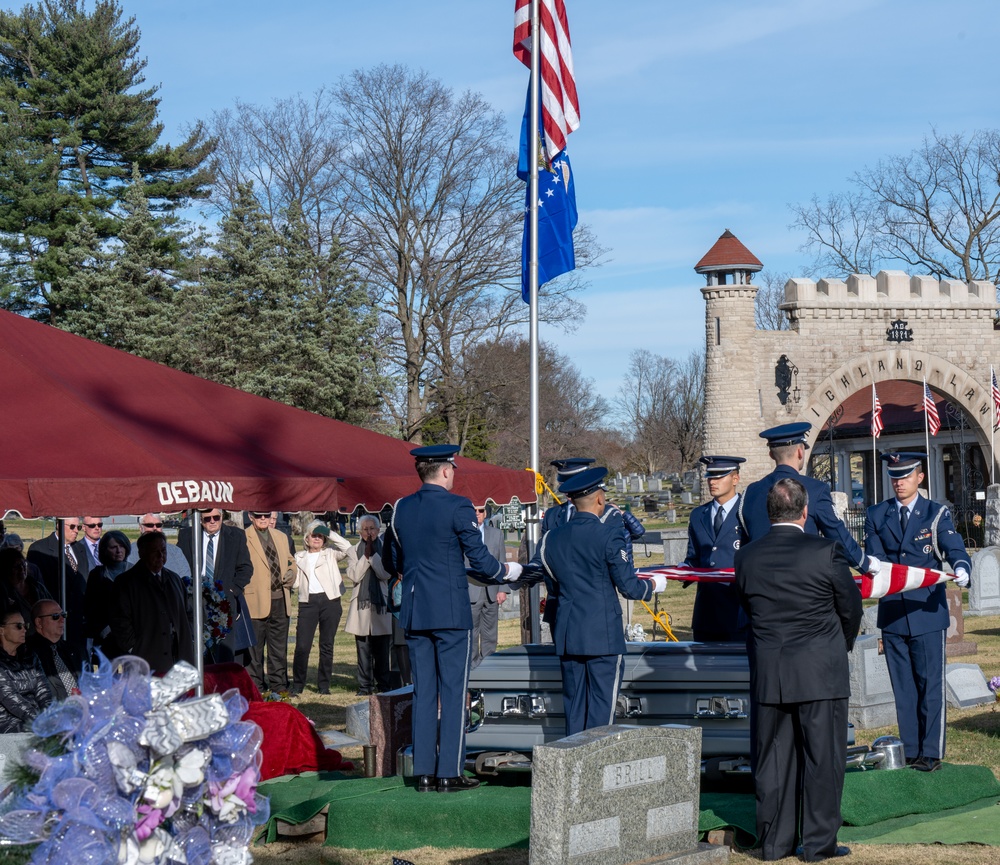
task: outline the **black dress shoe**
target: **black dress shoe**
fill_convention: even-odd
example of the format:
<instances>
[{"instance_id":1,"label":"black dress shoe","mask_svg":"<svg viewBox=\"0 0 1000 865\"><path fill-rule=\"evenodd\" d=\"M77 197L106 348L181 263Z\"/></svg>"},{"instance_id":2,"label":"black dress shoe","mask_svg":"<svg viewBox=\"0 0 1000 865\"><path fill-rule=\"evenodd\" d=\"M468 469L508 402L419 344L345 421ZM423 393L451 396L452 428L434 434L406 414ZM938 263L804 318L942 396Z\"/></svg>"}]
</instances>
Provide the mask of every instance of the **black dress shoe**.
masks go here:
<instances>
[{"instance_id":1,"label":"black dress shoe","mask_svg":"<svg viewBox=\"0 0 1000 865\"><path fill-rule=\"evenodd\" d=\"M449 778L438 778L437 789L438 793L456 792L474 789L480 785L480 781L476 779L461 776Z\"/></svg>"},{"instance_id":2,"label":"black dress shoe","mask_svg":"<svg viewBox=\"0 0 1000 865\"><path fill-rule=\"evenodd\" d=\"M438 781L436 777L432 775L423 775L419 776L416 788L418 792L430 792L436 790Z\"/></svg>"},{"instance_id":3,"label":"black dress shoe","mask_svg":"<svg viewBox=\"0 0 1000 865\"><path fill-rule=\"evenodd\" d=\"M839 845L835 847L834 852L828 856L819 855L809 859L805 859L803 855L803 849L800 845L796 850L796 854L808 862L817 862L832 858L844 857L851 854L851 849L843 845Z\"/></svg>"},{"instance_id":4,"label":"black dress shoe","mask_svg":"<svg viewBox=\"0 0 1000 865\"><path fill-rule=\"evenodd\" d=\"M907 767L911 767L915 766L915 765L924 758L919 757L906 757L905 762Z\"/></svg>"},{"instance_id":5,"label":"black dress shoe","mask_svg":"<svg viewBox=\"0 0 1000 865\"><path fill-rule=\"evenodd\" d=\"M936 758L926 757L921 757L913 766L913 768L919 771L926 772L933 772L939 770L942 764L940 760Z\"/></svg>"}]
</instances>

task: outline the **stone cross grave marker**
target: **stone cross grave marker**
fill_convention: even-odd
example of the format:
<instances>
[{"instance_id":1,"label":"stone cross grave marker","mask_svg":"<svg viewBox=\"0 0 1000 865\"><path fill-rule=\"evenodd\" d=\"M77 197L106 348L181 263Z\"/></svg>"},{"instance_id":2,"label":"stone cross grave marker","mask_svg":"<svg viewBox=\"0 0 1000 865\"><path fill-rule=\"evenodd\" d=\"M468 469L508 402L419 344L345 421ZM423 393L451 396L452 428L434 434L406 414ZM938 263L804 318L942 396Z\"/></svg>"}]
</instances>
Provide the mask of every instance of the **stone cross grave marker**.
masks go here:
<instances>
[{"instance_id":1,"label":"stone cross grave marker","mask_svg":"<svg viewBox=\"0 0 1000 865\"><path fill-rule=\"evenodd\" d=\"M614 725L586 731L534 749L531 806L530 865L624 865L630 863L682 862L688 865L728 862L728 848L696 842L699 811L701 728L673 725L650 727Z\"/></svg>"}]
</instances>

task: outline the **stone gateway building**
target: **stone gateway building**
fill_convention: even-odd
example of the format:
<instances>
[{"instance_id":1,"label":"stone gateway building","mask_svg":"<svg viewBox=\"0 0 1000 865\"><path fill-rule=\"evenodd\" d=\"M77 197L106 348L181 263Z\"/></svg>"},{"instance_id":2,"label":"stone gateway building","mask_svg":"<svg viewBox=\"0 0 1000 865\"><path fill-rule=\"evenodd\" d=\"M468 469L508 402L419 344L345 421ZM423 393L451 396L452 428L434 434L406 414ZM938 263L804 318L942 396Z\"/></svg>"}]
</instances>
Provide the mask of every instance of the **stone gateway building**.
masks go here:
<instances>
[{"instance_id":1,"label":"stone gateway building","mask_svg":"<svg viewBox=\"0 0 1000 865\"><path fill-rule=\"evenodd\" d=\"M789 422L810 421L810 474L833 483L858 508L892 495L880 461L873 471L872 408L874 383L883 411L884 430L877 442L877 451L925 448L923 381L929 386L942 428L929 440L929 486L932 499L951 502L959 523L965 509L982 512L982 494L990 481L994 413L990 382L991 363L1000 368L997 291L992 283L942 280L895 271L837 279L790 279L781 306L788 319L790 330L768 331L755 329L754 303L758 288L750 282L763 265L728 229L694 268L706 277L706 358L704 452L745 456L744 485L771 470L765 444L757 435L762 429Z\"/></svg>"}]
</instances>

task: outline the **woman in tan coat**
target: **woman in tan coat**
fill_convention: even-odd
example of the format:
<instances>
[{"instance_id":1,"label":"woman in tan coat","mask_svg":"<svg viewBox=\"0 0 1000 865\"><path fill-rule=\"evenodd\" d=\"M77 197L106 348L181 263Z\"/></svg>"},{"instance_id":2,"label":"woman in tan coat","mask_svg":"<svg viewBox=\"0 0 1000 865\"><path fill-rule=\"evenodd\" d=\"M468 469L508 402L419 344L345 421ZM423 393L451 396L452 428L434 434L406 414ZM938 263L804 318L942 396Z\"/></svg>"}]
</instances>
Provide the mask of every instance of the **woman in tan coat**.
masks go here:
<instances>
[{"instance_id":1,"label":"woman in tan coat","mask_svg":"<svg viewBox=\"0 0 1000 865\"><path fill-rule=\"evenodd\" d=\"M307 525L305 533L305 550L296 553L298 604L295 649L293 659L293 680L291 694L302 694L306 683L309 657L317 626L319 627L319 661L317 686L320 694L328 694L333 671L334 638L342 615L341 596L344 588L338 562L346 557L351 549L350 543L319 520L315 520Z\"/></svg>"},{"instance_id":2,"label":"woman in tan coat","mask_svg":"<svg viewBox=\"0 0 1000 865\"><path fill-rule=\"evenodd\" d=\"M378 518L367 514L359 519L361 541L349 550L347 575L354 585L345 630L356 637L358 695L370 695L376 687L380 691L389 690L389 658L392 642L393 618L388 608L388 574L382 565Z\"/></svg>"}]
</instances>

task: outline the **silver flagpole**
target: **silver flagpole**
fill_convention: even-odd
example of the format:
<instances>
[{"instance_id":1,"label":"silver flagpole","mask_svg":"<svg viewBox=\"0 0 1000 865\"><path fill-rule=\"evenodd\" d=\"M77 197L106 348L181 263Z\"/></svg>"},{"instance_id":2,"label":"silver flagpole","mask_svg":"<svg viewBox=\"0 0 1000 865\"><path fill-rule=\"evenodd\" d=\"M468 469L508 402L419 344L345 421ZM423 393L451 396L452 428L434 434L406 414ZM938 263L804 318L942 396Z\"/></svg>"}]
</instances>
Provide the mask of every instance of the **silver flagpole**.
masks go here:
<instances>
[{"instance_id":1,"label":"silver flagpole","mask_svg":"<svg viewBox=\"0 0 1000 865\"><path fill-rule=\"evenodd\" d=\"M530 410L530 468L537 474L539 470L539 363L538 300L538 198L540 87L540 27L539 0L531 0L531 64L530 68L529 169L530 200L529 211L529 284ZM529 592L530 609L529 614L531 643L539 643L541 638L539 615L540 586L536 584ZM535 520L529 520L527 528L530 554L533 554L539 539L538 505L535 504Z\"/></svg>"},{"instance_id":2,"label":"silver flagpole","mask_svg":"<svg viewBox=\"0 0 1000 865\"><path fill-rule=\"evenodd\" d=\"M932 471L931 456L929 444L929 423L927 407L925 401L928 390L925 376L922 380L923 384L921 400L924 405L925 427L925 443L927 455L927 472L928 500L933 500L932 485Z\"/></svg>"},{"instance_id":3,"label":"silver flagpole","mask_svg":"<svg viewBox=\"0 0 1000 865\"><path fill-rule=\"evenodd\" d=\"M875 428L875 406L876 394L875 385L873 381L872 388L872 428L873 450L873 483L874 491L873 504L878 505L880 502L878 495L878 481L879 469L877 452Z\"/></svg>"},{"instance_id":4,"label":"silver flagpole","mask_svg":"<svg viewBox=\"0 0 1000 865\"><path fill-rule=\"evenodd\" d=\"M993 396L993 383L995 376L993 367L991 364L991 372L989 386L991 397L991 402L993 406L991 432L991 485L995 483L995 452L994 441L997 424L997 411L996 402Z\"/></svg>"}]
</instances>

